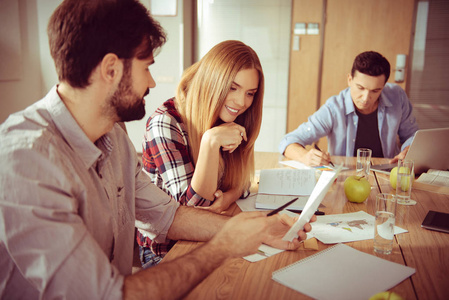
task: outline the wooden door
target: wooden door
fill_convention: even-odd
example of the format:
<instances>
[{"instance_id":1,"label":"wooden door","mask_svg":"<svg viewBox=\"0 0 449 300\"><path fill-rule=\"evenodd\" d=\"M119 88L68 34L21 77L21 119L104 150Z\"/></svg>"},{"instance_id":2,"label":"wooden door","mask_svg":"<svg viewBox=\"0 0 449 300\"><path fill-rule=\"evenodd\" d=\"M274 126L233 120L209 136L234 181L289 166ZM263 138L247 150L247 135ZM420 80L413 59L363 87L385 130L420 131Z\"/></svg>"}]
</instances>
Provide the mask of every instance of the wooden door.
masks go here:
<instances>
[{"instance_id":1,"label":"wooden door","mask_svg":"<svg viewBox=\"0 0 449 300\"><path fill-rule=\"evenodd\" d=\"M300 36L301 42L299 52L291 47L287 125L288 132L293 130L302 123L331 96L337 94L347 87L347 75L351 69L353 61L356 55L364 51L374 50L382 54L390 61L392 71L389 82L394 82L394 72L397 54L407 54L406 68L411 60L409 56L410 52L414 28L414 15L416 4L416 0L293 0L292 19L292 44L295 38L294 28L297 22L319 22L319 36ZM408 79L406 75L404 83L397 83L406 89ZM327 143L321 141L319 145L326 149ZM309 16L314 16L313 21L307 21Z\"/></svg>"}]
</instances>

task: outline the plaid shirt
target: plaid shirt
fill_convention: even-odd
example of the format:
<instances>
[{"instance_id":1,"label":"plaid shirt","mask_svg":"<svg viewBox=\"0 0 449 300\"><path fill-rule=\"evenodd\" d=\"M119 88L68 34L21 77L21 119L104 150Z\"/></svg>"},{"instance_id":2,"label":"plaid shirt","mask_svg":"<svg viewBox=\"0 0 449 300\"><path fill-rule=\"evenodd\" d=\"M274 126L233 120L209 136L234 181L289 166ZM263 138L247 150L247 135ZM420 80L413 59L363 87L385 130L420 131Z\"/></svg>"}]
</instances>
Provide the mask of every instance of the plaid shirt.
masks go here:
<instances>
[{"instance_id":1,"label":"plaid shirt","mask_svg":"<svg viewBox=\"0 0 449 300\"><path fill-rule=\"evenodd\" d=\"M186 129L175 106L173 98L168 100L161 106L156 111L147 121L143 147L143 151L142 158L144 171L149 175L153 183L178 201L181 205L196 206L209 206L211 201L204 199L194 191L190 184L194 171L194 166L189 154L189 149ZM174 244L174 240L163 244L152 242L151 237L145 236L145 232L137 231L137 240L139 245L145 247L149 247L155 254L163 257Z\"/></svg>"}]
</instances>

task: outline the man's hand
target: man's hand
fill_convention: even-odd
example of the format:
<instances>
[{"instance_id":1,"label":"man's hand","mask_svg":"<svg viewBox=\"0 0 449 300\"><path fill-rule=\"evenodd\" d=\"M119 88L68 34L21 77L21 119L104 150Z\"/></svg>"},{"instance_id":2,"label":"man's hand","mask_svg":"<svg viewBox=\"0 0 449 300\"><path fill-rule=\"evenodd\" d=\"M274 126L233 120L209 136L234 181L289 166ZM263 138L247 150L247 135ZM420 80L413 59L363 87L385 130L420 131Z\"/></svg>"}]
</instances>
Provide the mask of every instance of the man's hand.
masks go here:
<instances>
[{"instance_id":1,"label":"man's hand","mask_svg":"<svg viewBox=\"0 0 449 300\"><path fill-rule=\"evenodd\" d=\"M256 253L258 248L268 236L269 227L274 223L272 218L267 218L265 212L245 212L237 215L228 220L221 230L213 237L209 243L216 246L224 250L233 257L242 257L247 255Z\"/></svg>"},{"instance_id":2,"label":"man's hand","mask_svg":"<svg viewBox=\"0 0 449 300\"><path fill-rule=\"evenodd\" d=\"M210 242L215 245L219 244L219 246L227 250L234 257L240 257L255 253L260 245L263 243L280 249L293 250L298 248L302 240L306 239L306 232L311 231L311 226L308 222L304 227L304 229L298 232L299 238L291 242L281 240L295 221L295 219L288 216L278 214L268 217L266 216L267 212L245 212L239 214L228 221L222 229ZM312 216L311 222L316 221L316 216Z\"/></svg>"},{"instance_id":3,"label":"man's hand","mask_svg":"<svg viewBox=\"0 0 449 300\"><path fill-rule=\"evenodd\" d=\"M312 148L310 150L306 150L302 145L295 143L288 145L284 153L283 153L287 158L301 162L309 166L319 166L326 165L330 164L331 158L330 154L326 152L322 152L318 149Z\"/></svg>"},{"instance_id":4,"label":"man's hand","mask_svg":"<svg viewBox=\"0 0 449 300\"><path fill-rule=\"evenodd\" d=\"M313 148L309 150L305 156L305 164L309 166L318 166L327 165L331 162L331 157L329 153L327 152L322 152L319 150Z\"/></svg>"},{"instance_id":5,"label":"man's hand","mask_svg":"<svg viewBox=\"0 0 449 300\"><path fill-rule=\"evenodd\" d=\"M280 249L290 250L294 250L298 248L303 240L307 238L306 232L310 232L312 227L311 227L310 223L306 223L303 230L298 231L298 237L292 241L286 241L282 240L283 237L290 228L295 222L297 218L293 218L285 214L277 214L267 218L277 218L278 222L274 223L269 229L269 235L268 239L264 241L264 243L273 247ZM314 214L309 222L316 222L316 217Z\"/></svg>"},{"instance_id":6,"label":"man's hand","mask_svg":"<svg viewBox=\"0 0 449 300\"><path fill-rule=\"evenodd\" d=\"M391 163L395 163L400 159L404 159L408 151L410 146L408 146L404 148L404 150L397 155L392 159L388 162Z\"/></svg>"}]
</instances>

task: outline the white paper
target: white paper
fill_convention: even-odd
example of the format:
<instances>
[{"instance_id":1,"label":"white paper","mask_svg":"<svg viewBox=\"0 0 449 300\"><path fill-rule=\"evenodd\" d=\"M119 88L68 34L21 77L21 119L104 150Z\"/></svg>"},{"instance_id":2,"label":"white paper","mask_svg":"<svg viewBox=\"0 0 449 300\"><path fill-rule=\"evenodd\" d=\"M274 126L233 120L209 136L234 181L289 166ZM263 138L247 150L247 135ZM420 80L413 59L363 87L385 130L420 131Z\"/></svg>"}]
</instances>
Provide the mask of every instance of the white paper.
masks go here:
<instances>
[{"instance_id":1,"label":"white paper","mask_svg":"<svg viewBox=\"0 0 449 300\"><path fill-rule=\"evenodd\" d=\"M283 250L279 249L263 244L259 247L258 252L258 253L250 255L243 257L246 260L253 262L259 261L267 258L271 256L282 252L286 250Z\"/></svg>"},{"instance_id":2,"label":"white paper","mask_svg":"<svg viewBox=\"0 0 449 300\"><path fill-rule=\"evenodd\" d=\"M352 213L317 216L317 221L312 223L312 230L308 234L309 237L314 237L321 241L322 243L327 244L351 242L356 241L372 239L374 238L375 217L363 211L362 211ZM398 234L407 232L408 231L397 226L395 226L394 233Z\"/></svg>"},{"instance_id":3,"label":"white paper","mask_svg":"<svg viewBox=\"0 0 449 300\"><path fill-rule=\"evenodd\" d=\"M256 209L255 204L257 194L251 194L250 196L245 199L238 199L236 202L236 203L242 211L256 211L259 209Z\"/></svg>"},{"instance_id":4,"label":"white paper","mask_svg":"<svg viewBox=\"0 0 449 300\"><path fill-rule=\"evenodd\" d=\"M258 194L256 197L255 206L256 208L265 209L276 209L286 203L293 199L293 196L278 195ZM299 196L297 200L285 209L299 210L303 210L304 207L309 197L310 196Z\"/></svg>"},{"instance_id":5,"label":"white paper","mask_svg":"<svg viewBox=\"0 0 449 300\"><path fill-rule=\"evenodd\" d=\"M292 160L289 160L285 161L279 161L279 163L296 169L312 169L312 168L298 161Z\"/></svg>"},{"instance_id":6,"label":"white paper","mask_svg":"<svg viewBox=\"0 0 449 300\"><path fill-rule=\"evenodd\" d=\"M449 186L449 177L445 175L441 174L428 173L424 173L415 181L418 182L441 186Z\"/></svg>"},{"instance_id":7,"label":"white paper","mask_svg":"<svg viewBox=\"0 0 449 300\"><path fill-rule=\"evenodd\" d=\"M323 171L305 206L297 221L295 223L285 235L282 240L291 241L297 237L297 232L303 229L304 225L309 222L314 213L318 208L321 202L325 196L330 187L338 175L342 167L343 166L339 166L335 172L329 171Z\"/></svg>"},{"instance_id":8,"label":"white paper","mask_svg":"<svg viewBox=\"0 0 449 300\"><path fill-rule=\"evenodd\" d=\"M273 272L272 279L286 286L315 299L328 299L337 300L342 299L346 300L351 299L368 299L375 294L379 292L388 290L415 273L415 269L377 257L355 249L344 244L339 244L321 251L315 254L277 271Z\"/></svg>"},{"instance_id":9,"label":"white paper","mask_svg":"<svg viewBox=\"0 0 449 300\"><path fill-rule=\"evenodd\" d=\"M298 161L292 160L287 160L283 161L279 161L279 163L296 169L312 169L317 171L334 170L337 168L329 165L325 165L313 167L308 166ZM349 170L349 168L347 167L342 167L342 170Z\"/></svg>"},{"instance_id":10,"label":"white paper","mask_svg":"<svg viewBox=\"0 0 449 300\"><path fill-rule=\"evenodd\" d=\"M316 180L315 177L315 171L313 170L279 169L269 169L265 170L261 170L260 175L258 194L286 195L293 195L297 196L302 195L310 195L314 188Z\"/></svg>"}]
</instances>

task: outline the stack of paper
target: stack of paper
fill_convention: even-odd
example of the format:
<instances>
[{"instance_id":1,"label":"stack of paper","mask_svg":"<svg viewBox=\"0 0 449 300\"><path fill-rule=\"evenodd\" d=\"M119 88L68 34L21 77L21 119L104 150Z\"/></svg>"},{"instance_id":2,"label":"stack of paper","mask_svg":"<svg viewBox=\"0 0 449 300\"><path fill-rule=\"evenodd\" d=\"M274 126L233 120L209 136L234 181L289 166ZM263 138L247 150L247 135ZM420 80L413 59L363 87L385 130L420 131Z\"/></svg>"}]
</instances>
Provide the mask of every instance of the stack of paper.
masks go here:
<instances>
[{"instance_id":1,"label":"stack of paper","mask_svg":"<svg viewBox=\"0 0 449 300\"><path fill-rule=\"evenodd\" d=\"M390 289L408 277L415 273L415 269L385 260L380 258L357 250L349 246L342 244L338 244L324 250L277 271L273 272L272 276L273 280L304 294L317 299L368 299L376 293Z\"/></svg>"}]
</instances>

